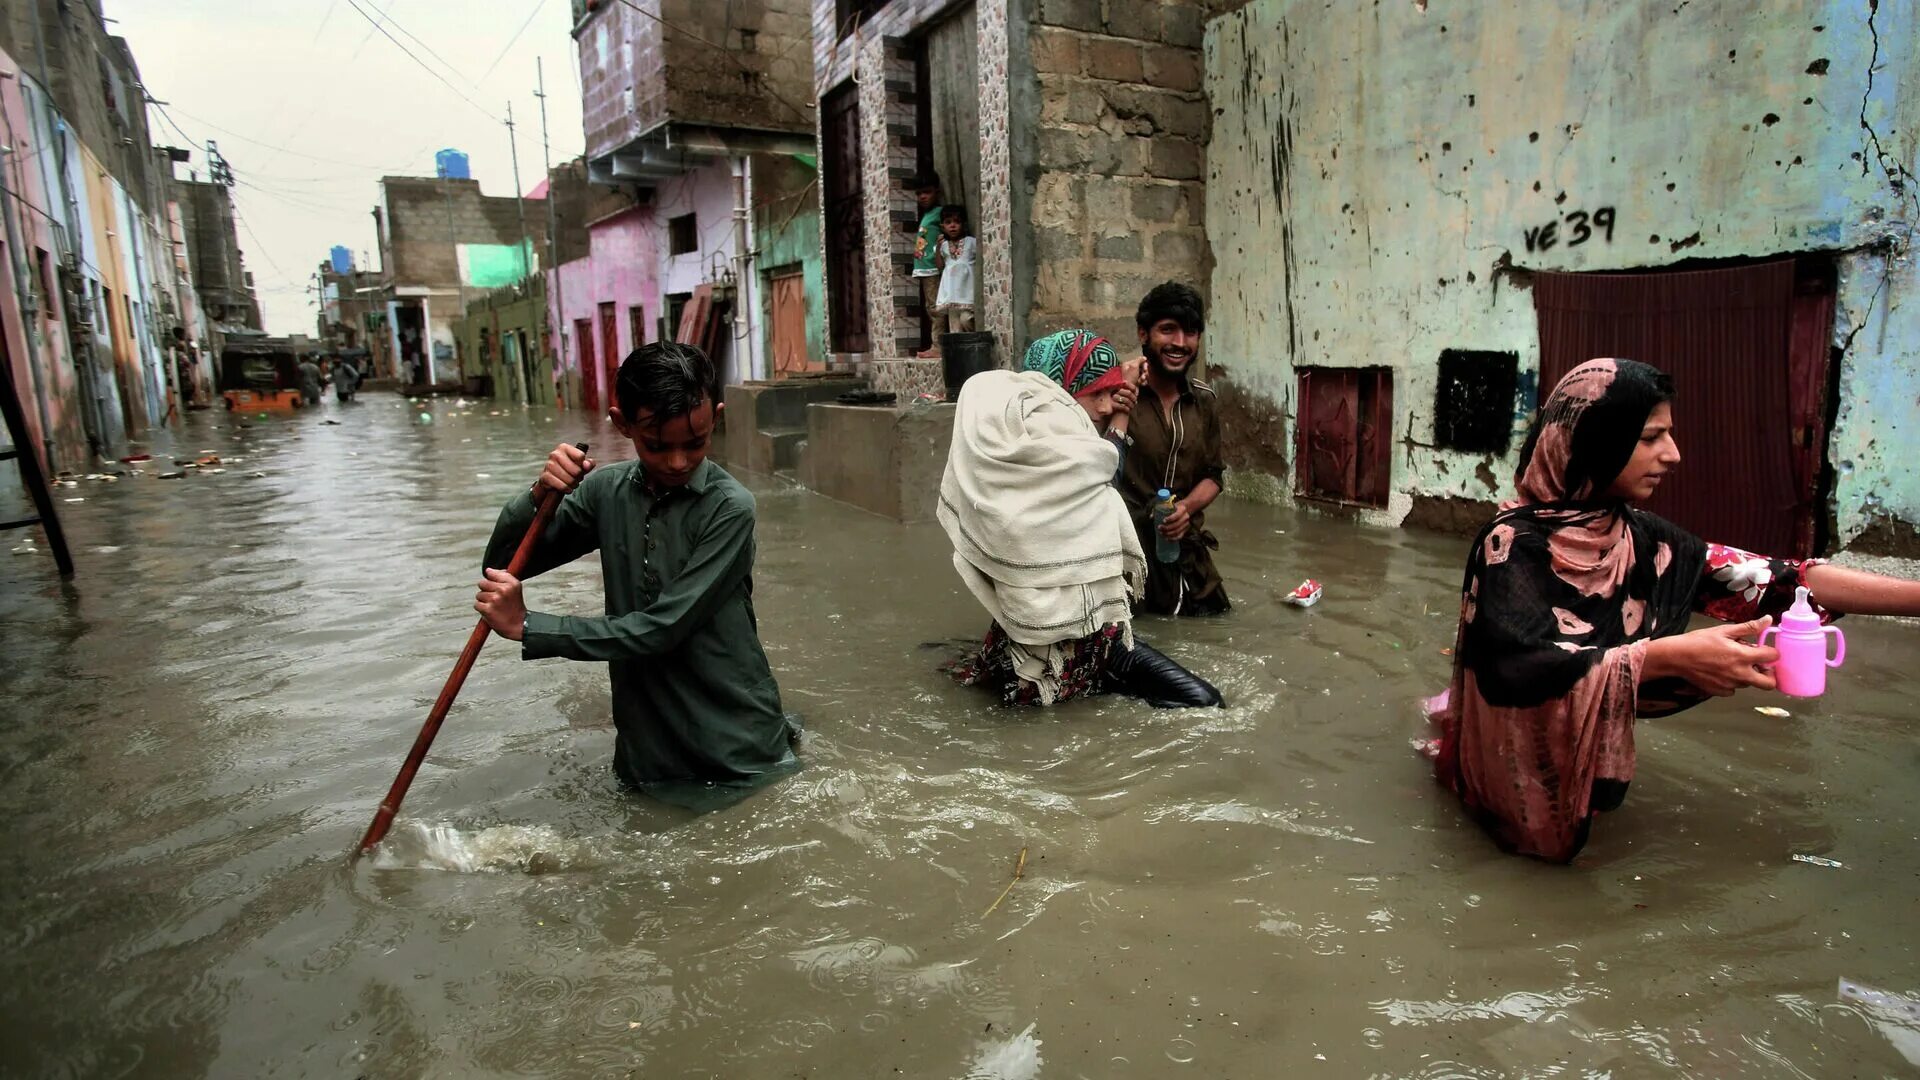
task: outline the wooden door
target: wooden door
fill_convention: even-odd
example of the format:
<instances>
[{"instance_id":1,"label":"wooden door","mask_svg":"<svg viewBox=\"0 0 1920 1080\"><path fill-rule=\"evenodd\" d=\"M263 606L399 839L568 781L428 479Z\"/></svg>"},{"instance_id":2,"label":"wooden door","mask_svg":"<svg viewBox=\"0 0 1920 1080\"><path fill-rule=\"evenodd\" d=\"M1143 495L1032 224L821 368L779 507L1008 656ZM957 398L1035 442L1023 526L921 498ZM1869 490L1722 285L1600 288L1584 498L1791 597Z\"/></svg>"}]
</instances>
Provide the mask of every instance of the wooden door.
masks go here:
<instances>
[{"instance_id":1,"label":"wooden door","mask_svg":"<svg viewBox=\"0 0 1920 1080\"><path fill-rule=\"evenodd\" d=\"M826 227L826 267L829 303L828 319L831 348L837 352L866 353L870 347L864 241L865 223L862 190L858 87L850 80L821 99L820 109L824 155L821 181Z\"/></svg>"},{"instance_id":2,"label":"wooden door","mask_svg":"<svg viewBox=\"0 0 1920 1080\"><path fill-rule=\"evenodd\" d=\"M825 370L824 358L812 358L809 353L807 338L807 314L803 269L793 266L769 276L771 344L776 378L803 372Z\"/></svg>"},{"instance_id":3,"label":"wooden door","mask_svg":"<svg viewBox=\"0 0 1920 1080\"><path fill-rule=\"evenodd\" d=\"M578 349L578 367L581 377L584 406L588 411L597 411L601 408L600 399L600 373L596 365L592 323L587 319L575 319L574 324L574 334ZM610 395L613 386L609 383L607 387Z\"/></svg>"},{"instance_id":4,"label":"wooden door","mask_svg":"<svg viewBox=\"0 0 1920 1080\"><path fill-rule=\"evenodd\" d=\"M616 305L612 302L604 302L598 305L598 312L601 337L601 361L604 366L604 384L607 388L608 406L616 404L613 392L622 358L617 336Z\"/></svg>"}]
</instances>

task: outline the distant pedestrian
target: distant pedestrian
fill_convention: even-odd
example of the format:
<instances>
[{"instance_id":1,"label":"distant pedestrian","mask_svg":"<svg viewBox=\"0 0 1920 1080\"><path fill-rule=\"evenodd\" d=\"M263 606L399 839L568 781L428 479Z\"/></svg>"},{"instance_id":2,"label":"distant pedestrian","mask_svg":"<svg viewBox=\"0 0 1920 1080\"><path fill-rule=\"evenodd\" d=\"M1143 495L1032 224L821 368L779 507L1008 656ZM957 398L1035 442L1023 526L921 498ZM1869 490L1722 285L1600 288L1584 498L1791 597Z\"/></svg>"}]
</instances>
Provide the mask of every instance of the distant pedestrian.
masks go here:
<instances>
[{"instance_id":1,"label":"distant pedestrian","mask_svg":"<svg viewBox=\"0 0 1920 1080\"><path fill-rule=\"evenodd\" d=\"M319 366L310 355L299 362L300 387L303 404L310 407L318 405L321 400L323 373Z\"/></svg>"},{"instance_id":2,"label":"distant pedestrian","mask_svg":"<svg viewBox=\"0 0 1920 1080\"><path fill-rule=\"evenodd\" d=\"M976 292L975 270L978 250L977 239L970 234L965 206L949 205L942 209L941 234L936 253L941 272L933 328L933 346L921 356L939 356L940 335L950 332L968 332L974 330L974 311Z\"/></svg>"},{"instance_id":3,"label":"distant pedestrian","mask_svg":"<svg viewBox=\"0 0 1920 1080\"><path fill-rule=\"evenodd\" d=\"M186 346L180 344L176 349L176 371L177 387L182 405L189 406L194 405L196 393L192 360Z\"/></svg>"},{"instance_id":4,"label":"distant pedestrian","mask_svg":"<svg viewBox=\"0 0 1920 1080\"><path fill-rule=\"evenodd\" d=\"M929 175L916 179L913 184L918 211L920 215L911 274L919 290L923 311L931 321L938 302L940 271L937 261L937 249L941 235L942 208L940 203L941 187L937 177ZM920 355L929 355L933 343L929 341L929 351Z\"/></svg>"},{"instance_id":5,"label":"distant pedestrian","mask_svg":"<svg viewBox=\"0 0 1920 1080\"><path fill-rule=\"evenodd\" d=\"M346 403L352 400L361 381L361 377L354 362L349 359L341 359L334 364L333 385L337 403Z\"/></svg>"}]
</instances>

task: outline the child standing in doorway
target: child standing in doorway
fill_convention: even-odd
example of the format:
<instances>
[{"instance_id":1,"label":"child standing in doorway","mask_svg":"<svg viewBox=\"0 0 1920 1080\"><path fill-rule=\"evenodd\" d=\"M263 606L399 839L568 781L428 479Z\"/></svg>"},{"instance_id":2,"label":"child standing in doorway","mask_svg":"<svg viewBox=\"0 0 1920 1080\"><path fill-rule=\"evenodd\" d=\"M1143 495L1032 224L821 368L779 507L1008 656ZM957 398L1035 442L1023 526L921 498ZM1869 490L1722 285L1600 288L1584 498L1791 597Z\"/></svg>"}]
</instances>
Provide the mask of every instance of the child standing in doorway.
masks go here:
<instances>
[{"instance_id":1,"label":"child standing in doorway","mask_svg":"<svg viewBox=\"0 0 1920 1080\"><path fill-rule=\"evenodd\" d=\"M934 325L940 276L937 251L941 238L942 207L940 201L941 189L938 177L928 175L916 179L913 183L919 219L912 266L912 275L922 302L922 310L928 320L930 341L927 348L916 355L924 358L937 355L937 329Z\"/></svg>"},{"instance_id":2,"label":"child standing in doorway","mask_svg":"<svg viewBox=\"0 0 1920 1080\"><path fill-rule=\"evenodd\" d=\"M936 308L934 354L938 354L939 334L949 332L971 332L974 328L974 308L976 291L975 268L977 257L977 239L970 234L965 207L950 204L943 209L938 255L942 270Z\"/></svg>"}]
</instances>

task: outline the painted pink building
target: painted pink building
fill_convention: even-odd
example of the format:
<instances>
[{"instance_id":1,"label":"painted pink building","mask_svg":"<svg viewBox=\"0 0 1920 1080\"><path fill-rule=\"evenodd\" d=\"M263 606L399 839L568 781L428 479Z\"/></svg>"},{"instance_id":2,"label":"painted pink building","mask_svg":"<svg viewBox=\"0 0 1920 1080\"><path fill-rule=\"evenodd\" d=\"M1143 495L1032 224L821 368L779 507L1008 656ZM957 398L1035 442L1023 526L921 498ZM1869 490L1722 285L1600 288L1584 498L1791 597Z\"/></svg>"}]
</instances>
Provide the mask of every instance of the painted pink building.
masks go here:
<instances>
[{"instance_id":1,"label":"painted pink building","mask_svg":"<svg viewBox=\"0 0 1920 1080\"><path fill-rule=\"evenodd\" d=\"M579 386L577 401L590 412L603 411L613 400L611 392L620 361L637 345L657 339L656 318L660 313L657 269L658 253L654 209L637 205L588 225L589 254L547 272L547 296L559 361L555 375L563 387Z\"/></svg>"}]
</instances>

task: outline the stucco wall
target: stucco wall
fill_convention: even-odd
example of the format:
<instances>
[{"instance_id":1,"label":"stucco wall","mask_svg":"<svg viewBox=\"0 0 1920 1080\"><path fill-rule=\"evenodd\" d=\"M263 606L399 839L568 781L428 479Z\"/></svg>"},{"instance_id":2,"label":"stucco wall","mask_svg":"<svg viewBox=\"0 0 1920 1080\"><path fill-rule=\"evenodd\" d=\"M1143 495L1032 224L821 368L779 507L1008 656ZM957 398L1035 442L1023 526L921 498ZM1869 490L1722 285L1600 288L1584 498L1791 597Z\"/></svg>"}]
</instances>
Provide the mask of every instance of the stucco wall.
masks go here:
<instances>
[{"instance_id":1,"label":"stucco wall","mask_svg":"<svg viewBox=\"0 0 1920 1080\"><path fill-rule=\"evenodd\" d=\"M735 258L737 249L734 216L736 197L731 161L719 160L662 182L656 190L654 215L659 233L656 240L660 254L659 293L662 298L675 293L692 293L699 285L729 282L737 269ZM758 289L750 275L739 300L751 314L752 325L744 341L736 341L726 362L729 382L762 377L765 369L761 361ZM671 255L666 231L671 218L694 213L698 250L684 255ZM650 318L660 312L649 307Z\"/></svg>"},{"instance_id":2,"label":"stucco wall","mask_svg":"<svg viewBox=\"0 0 1920 1080\"><path fill-rule=\"evenodd\" d=\"M596 402L604 409L610 387L602 385L604 365L599 337L598 304L609 301L616 304L616 331L623 355L635 347L626 311L630 305L642 304L650 328L661 309L658 279L658 224L653 209L641 207L596 223L588 228L589 256L563 265L547 275L547 301L554 314L553 330L560 371L594 381ZM587 319L594 328L595 371L580 371L580 344L572 330L577 319Z\"/></svg>"},{"instance_id":3,"label":"stucco wall","mask_svg":"<svg viewBox=\"0 0 1920 1080\"><path fill-rule=\"evenodd\" d=\"M31 313L23 311L6 326L15 379L35 440L53 445L45 463L51 471L80 467L89 452L83 417L85 401L59 284L60 241L53 228L67 216L59 195L55 161L44 123L44 93L24 76L0 83L0 100L16 149L5 160L7 186L14 194L13 205L0 208L11 220L10 243L18 246L5 269L6 298L17 308L24 292ZM20 70L13 58L0 51L0 63L12 70ZM15 279L15 272L24 272L25 281Z\"/></svg>"},{"instance_id":4,"label":"stucco wall","mask_svg":"<svg viewBox=\"0 0 1920 1080\"><path fill-rule=\"evenodd\" d=\"M1841 404L1828 449L1838 472L1834 510L1843 543L1885 515L1920 523L1920 472L1905 464L1920 424L1920 314L1909 234L1920 215L1914 165L1916 64L1915 0L1802 2L1766 4L1619 4L1594 0L1519 8L1456 2L1355 4L1260 0L1207 25L1206 86L1215 110L1205 192L1214 268L1208 358L1238 390L1278 410L1292 446L1294 365L1394 366L1394 496L1383 518L1398 522L1417 493L1490 500L1513 464L1432 449L1435 361L1442 348L1515 350L1524 371L1537 371L1539 346L1531 298L1503 268L1591 271L1819 250L1842 253L1838 322ZM1574 245L1577 225L1610 208L1615 226ZM1541 229L1553 224L1556 244L1543 249Z\"/></svg>"},{"instance_id":5,"label":"stucco wall","mask_svg":"<svg viewBox=\"0 0 1920 1080\"><path fill-rule=\"evenodd\" d=\"M819 194L816 169L803 161L784 156L764 155L753 158L754 181L753 240L762 299L756 310L760 323L760 342L771 357L770 298L766 283L767 272L799 264L803 272L806 303L806 347L809 360L823 363L827 357L824 268L821 253Z\"/></svg>"}]
</instances>

